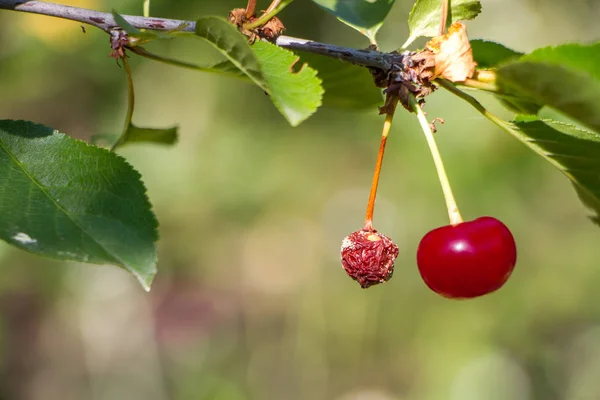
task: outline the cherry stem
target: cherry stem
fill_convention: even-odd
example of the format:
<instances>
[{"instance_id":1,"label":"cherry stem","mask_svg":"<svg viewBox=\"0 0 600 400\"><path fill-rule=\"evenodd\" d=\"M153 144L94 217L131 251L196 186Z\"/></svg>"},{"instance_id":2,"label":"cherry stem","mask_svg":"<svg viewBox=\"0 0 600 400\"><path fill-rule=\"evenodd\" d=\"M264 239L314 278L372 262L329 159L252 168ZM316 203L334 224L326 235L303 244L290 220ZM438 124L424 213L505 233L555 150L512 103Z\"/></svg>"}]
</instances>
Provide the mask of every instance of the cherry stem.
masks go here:
<instances>
[{"instance_id":1,"label":"cherry stem","mask_svg":"<svg viewBox=\"0 0 600 400\"><path fill-rule=\"evenodd\" d=\"M411 106L416 113L423 132L426 138L435 166L442 189L446 204L451 225L457 225L463 222L463 220L461 216L452 191L451 186L444 167L442 159L429 123L421 107L412 95L410 99Z\"/></svg>"},{"instance_id":2,"label":"cherry stem","mask_svg":"<svg viewBox=\"0 0 600 400\"><path fill-rule=\"evenodd\" d=\"M395 103L388 112L385 119L382 131L380 146L376 163L368 202L363 230L366 231L373 231L373 216L378 186L382 165L388 135L390 131L392 124L396 103Z\"/></svg>"},{"instance_id":3,"label":"cherry stem","mask_svg":"<svg viewBox=\"0 0 600 400\"><path fill-rule=\"evenodd\" d=\"M247 6L246 8L245 15L247 19L253 16L255 12L256 4L256 0L248 0Z\"/></svg>"},{"instance_id":4,"label":"cherry stem","mask_svg":"<svg viewBox=\"0 0 600 400\"><path fill-rule=\"evenodd\" d=\"M438 36L443 36L446 31L448 21L449 7L449 0L442 0L441 3L441 11L440 24L438 30Z\"/></svg>"}]
</instances>

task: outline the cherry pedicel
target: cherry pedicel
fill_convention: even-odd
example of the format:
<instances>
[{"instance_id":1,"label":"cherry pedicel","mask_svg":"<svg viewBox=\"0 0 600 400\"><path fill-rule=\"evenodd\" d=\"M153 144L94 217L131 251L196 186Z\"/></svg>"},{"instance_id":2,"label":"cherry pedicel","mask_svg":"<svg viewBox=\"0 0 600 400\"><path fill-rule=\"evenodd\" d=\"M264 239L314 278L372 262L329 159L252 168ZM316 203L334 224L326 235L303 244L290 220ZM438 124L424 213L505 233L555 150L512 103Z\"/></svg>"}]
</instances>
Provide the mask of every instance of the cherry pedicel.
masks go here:
<instances>
[{"instance_id":1,"label":"cherry pedicel","mask_svg":"<svg viewBox=\"0 0 600 400\"><path fill-rule=\"evenodd\" d=\"M449 183L431 128L419 104L413 100L412 104L427 140L446 201L450 224L433 230L426 234L420 242L417 253L417 263L421 276L428 287L435 292L445 297L460 299L477 297L496 291L506 283L514 268L516 261L516 245L510 230L500 221L491 217L483 217L464 223L460 214Z\"/></svg>"},{"instance_id":2,"label":"cherry pedicel","mask_svg":"<svg viewBox=\"0 0 600 400\"><path fill-rule=\"evenodd\" d=\"M427 233L421 241L417 253L417 262L420 273L424 281L431 290L445 297L452 298L471 298L481 296L495 291L504 285L513 271L516 261L516 245L510 230L500 221L491 217L482 217L475 220L454 225L443 226Z\"/></svg>"},{"instance_id":3,"label":"cherry pedicel","mask_svg":"<svg viewBox=\"0 0 600 400\"><path fill-rule=\"evenodd\" d=\"M372 183L363 229L352 233L343 240L341 248L341 257L342 265L348 275L359 283L362 288L367 288L373 285L386 282L392 277L395 260L399 253L399 249L390 238L376 231L373 227L373 214L377 190L387 139L391 126L396 104L395 103L386 109L387 115L383 127L379 151Z\"/></svg>"}]
</instances>

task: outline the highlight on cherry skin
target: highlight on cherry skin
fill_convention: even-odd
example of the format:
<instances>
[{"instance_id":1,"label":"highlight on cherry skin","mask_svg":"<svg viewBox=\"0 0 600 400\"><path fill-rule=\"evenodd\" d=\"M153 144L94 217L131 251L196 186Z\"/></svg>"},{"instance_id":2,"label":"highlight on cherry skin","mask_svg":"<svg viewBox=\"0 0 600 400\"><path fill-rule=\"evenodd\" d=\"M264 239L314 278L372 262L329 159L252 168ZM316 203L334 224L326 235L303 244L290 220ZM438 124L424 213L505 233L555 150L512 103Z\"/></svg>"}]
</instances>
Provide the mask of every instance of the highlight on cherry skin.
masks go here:
<instances>
[{"instance_id":1,"label":"highlight on cherry skin","mask_svg":"<svg viewBox=\"0 0 600 400\"><path fill-rule=\"evenodd\" d=\"M424 236L419 245L417 253L417 262L420 273L424 281L431 290L447 298L462 299L478 297L496 291L504 285L510 276L516 263L516 246L513 236L508 228L501 221L487 216L454 225L448 225L432 230Z\"/></svg>"}]
</instances>

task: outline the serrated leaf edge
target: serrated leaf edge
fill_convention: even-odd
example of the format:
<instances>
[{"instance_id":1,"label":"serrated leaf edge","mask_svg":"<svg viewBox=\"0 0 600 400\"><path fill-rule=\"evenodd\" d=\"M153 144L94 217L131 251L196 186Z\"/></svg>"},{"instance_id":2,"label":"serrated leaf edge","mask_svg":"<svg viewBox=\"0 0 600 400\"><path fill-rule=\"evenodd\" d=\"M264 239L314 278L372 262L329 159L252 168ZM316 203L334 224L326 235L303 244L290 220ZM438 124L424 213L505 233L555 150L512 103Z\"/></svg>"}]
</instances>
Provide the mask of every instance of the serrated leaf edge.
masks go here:
<instances>
[{"instance_id":1,"label":"serrated leaf edge","mask_svg":"<svg viewBox=\"0 0 600 400\"><path fill-rule=\"evenodd\" d=\"M549 162L572 182L572 183L578 185L576 189L583 191L593 199L600 201L595 194L591 192L584 186L570 173L568 168L564 168L564 166L554 159L553 156L560 156L569 157L568 155L556 153L552 153L544 151L539 144L540 141L529 137L523 133L523 132L518 126L519 123L524 124L536 122L544 122L552 128L552 125L559 125L576 131L598 137L600 143L600 137L595 132L580 128L572 124L545 118L527 121L509 121L508 123L512 126L516 126L516 131L513 135L517 136L517 138L538 154ZM591 209L591 207L584 203L585 208ZM569 136L571 136L563 132L559 133Z\"/></svg>"},{"instance_id":2,"label":"serrated leaf edge","mask_svg":"<svg viewBox=\"0 0 600 400\"><path fill-rule=\"evenodd\" d=\"M292 127L296 127L299 125L315 113L323 104L323 96L325 91L322 85L323 81L318 75L318 70L312 68L308 63L304 62L301 67L297 72L289 72L293 74L299 74L306 70L312 72L308 79L315 79L317 82L319 90L318 95L319 99L314 108L316 108L308 115L302 119L291 121L287 116L280 108L283 106L279 104L271 94L271 90L268 86L268 82L264 81L267 87L266 91L271 95L271 99L277 109L281 112L291 125ZM292 57L293 60L289 66L290 71L299 62L301 62L301 57L295 53L287 49L270 44L282 52ZM259 57L256 61L260 64Z\"/></svg>"},{"instance_id":3,"label":"serrated leaf edge","mask_svg":"<svg viewBox=\"0 0 600 400\"><path fill-rule=\"evenodd\" d=\"M42 184L30 174L28 170L24 167L20 161L14 157L12 153L6 147L2 141L0 141L0 146L21 169L39 188L55 206L63 212L74 224L80 228L82 232L94 242L98 244L105 251L121 263L120 265L133 275L134 275L146 292L150 291L150 285L156 273L156 256L153 268L155 270L147 281L136 271L128 267L121 259L110 252L100 243L97 242L95 238L91 237L76 221L72 219L69 213L58 203L52 198ZM78 143L82 144L87 148L92 148L110 154L120 160L133 171L135 177L142 183L144 200L150 208L152 219L152 228L156 241L159 237L158 230L158 221L152 209L152 205L147 194L147 188L143 183L141 174L123 157L106 149L92 145L84 141L72 137L55 129L49 128L53 130L53 135L63 136ZM12 120L8 119L7 121L30 124L48 129L45 125L25 120ZM154 250L156 251L156 243L153 243Z\"/></svg>"},{"instance_id":4,"label":"serrated leaf edge","mask_svg":"<svg viewBox=\"0 0 600 400\"><path fill-rule=\"evenodd\" d=\"M260 73L262 80L258 80L253 76L254 74L248 72L247 68L243 68L243 66L234 58L229 56L227 51L222 51L225 50L219 47L212 41L203 36L199 35L195 29L196 36L204 40L210 44L220 52L241 71L247 76L258 86L262 89L266 91L267 89L262 75L262 71L257 71ZM235 30L238 35L242 36L237 30L234 26L224 19L219 17L213 16L199 18L196 22L196 27L200 21L207 20L216 20L225 23ZM244 41L246 46L251 50L251 47L246 40ZM252 51L252 56L258 65L258 61L254 55Z\"/></svg>"}]
</instances>

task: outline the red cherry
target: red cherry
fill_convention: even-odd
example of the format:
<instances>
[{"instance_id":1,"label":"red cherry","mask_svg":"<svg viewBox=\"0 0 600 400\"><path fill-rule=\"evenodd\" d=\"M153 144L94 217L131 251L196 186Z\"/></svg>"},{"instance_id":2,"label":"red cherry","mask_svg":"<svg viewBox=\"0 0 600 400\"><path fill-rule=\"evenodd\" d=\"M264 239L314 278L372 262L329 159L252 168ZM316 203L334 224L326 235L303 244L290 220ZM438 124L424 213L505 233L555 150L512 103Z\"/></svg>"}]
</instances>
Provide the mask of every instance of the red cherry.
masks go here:
<instances>
[{"instance_id":1,"label":"red cherry","mask_svg":"<svg viewBox=\"0 0 600 400\"><path fill-rule=\"evenodd\" d=\"M452 298L471 298L481 296L492 292L502 287L512 273L516 262L516 247L514 239L509 229L500 221L491 217L482 217L472 221L464 222L454 226L450 225L435 229L426 234L420 242L417 253L417 262L420 273L424 281L430 289L445 297Z\"/></svg>"}]
</instances>

